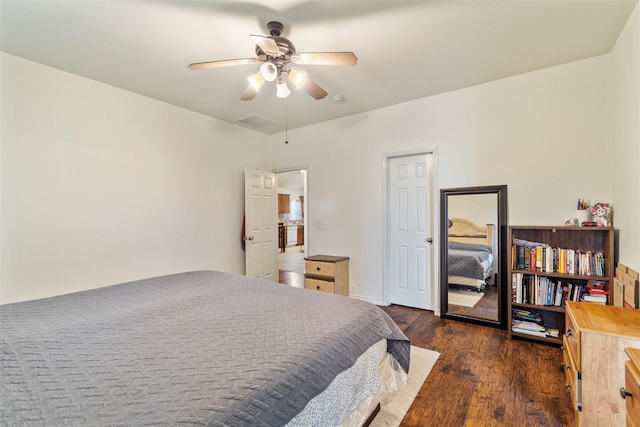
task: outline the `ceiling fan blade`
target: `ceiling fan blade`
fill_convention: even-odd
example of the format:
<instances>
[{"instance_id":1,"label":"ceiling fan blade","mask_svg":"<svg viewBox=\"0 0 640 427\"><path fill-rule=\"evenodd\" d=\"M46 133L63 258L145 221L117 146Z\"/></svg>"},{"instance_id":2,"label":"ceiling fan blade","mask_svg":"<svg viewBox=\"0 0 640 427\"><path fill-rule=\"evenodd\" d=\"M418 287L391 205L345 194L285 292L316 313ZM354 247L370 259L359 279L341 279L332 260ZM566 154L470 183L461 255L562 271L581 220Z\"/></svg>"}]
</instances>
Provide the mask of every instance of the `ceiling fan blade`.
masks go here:
<instances>
[{"instance_id":1,"label":"ceiling fan blade","mask_svg":"<svg viewBox=\"0 0 640 427\"><path fill-rule=\"evenodd\" d=\"M302 89L303 89L311 96L315 99L318 100L325 98L327 96L327 92L323 89L311 79L307 77L302 85Z\"/></svg>"},{"instance_id":2,"label":"ceiling fan blade","mask_svg":"<svg viewBox=\"0 0 640 427\"><path fill-rule=\"evenodd\" d=\"M342 65L351 66L356 65L358 59L353 52L310 52L308 53L296 53L291 56L291 61L297 64L312 65Z\"/></svg>"},{"instance_id":3,"label":"ceiling fan blade","mask_svg":"<svg viewBox=\"0 0 640 427\"><path fill-rule=\"evenodd\" d=\"M249 84L245 91L242 95L240 99L244 101L253 100L262 86L265 82L265 81L260 72L255 74L247 77Z\"/></svg>"},{"instance_id":4,"label":"ceiling fan blade","mask_svg":"<svg viewBox=\"0 0 640 427\"><path fill-rule=\"evenodd\" d=\"M268 55L277 56L281 56L280 50L275 40L269 37L258 35L249 35L259 47L262 51Z\"/></svg>"},{"instance_id":5,"label":"ceiling fan blade","mask_svg":"<svg viewBox=\"0 0 640 427\"><path fill-rule=\"evenodd\" d=\"M237 59L223 60L194 63L188 65L188 68L192 70L197 70L201 69L222 67L226 66L243 65L258 62L258 58L247 58L243 59Z\"/></svg>"},{"instance_id":6,"label":"ceiling fan blade","mask_svg":"<svg viewBox=\"0 0 640 427\"><path fill-rule=\"evenodd\" d=\"M259 89L257 89L250 84L244 92L240 98L243 101L248 101L253 100L256 96L258 92Z\"/></svg>"},{"instance_id":7,"label":"ceiling fan blade","mask_svg":"<svg viewBox=\"0 0 640 427\"><path fill-rule=\"evenodd\" d=\"M289 80L299 89L303 89L312 97L317 100L322 99L327 96L327 92L312 80L308 77L306 73L302 72L295 68L291 68L288 74Z\"/></svg>"}]
</instances>

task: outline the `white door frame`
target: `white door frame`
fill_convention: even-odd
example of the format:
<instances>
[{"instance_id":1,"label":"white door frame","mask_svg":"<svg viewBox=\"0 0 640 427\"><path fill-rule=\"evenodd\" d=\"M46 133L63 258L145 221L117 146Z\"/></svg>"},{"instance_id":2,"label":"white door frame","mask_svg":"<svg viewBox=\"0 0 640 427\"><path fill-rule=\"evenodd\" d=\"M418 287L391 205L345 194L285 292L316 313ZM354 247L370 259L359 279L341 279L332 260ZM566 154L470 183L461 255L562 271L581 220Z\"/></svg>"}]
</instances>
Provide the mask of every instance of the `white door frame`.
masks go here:
<instances>
[{"instance_id":1,"label":"white door frame","mask_svg":"<svg viewBox=\"0 0 640 427\"><path fill-rule=\"evenodd\" d=\"M439 197L435 197L439 191L438 179L438 158L437 147L419 149L399 152L387 153L383 154L382 164L383 170L383 204L383 281L383 301L385 305L390 305L389 299L391 282L389 275L390 268L389 265L390 259L389 236L390 232L389 215L389 160L393 158L404 157L419 155L433 155L433 161L431 177L431 211L433 240L432 245L432 265L431 275L432 291L431 295L433 303L435 315L440 316L440 302L439 267L440 263L439 244L440 240L438 223L439 225Z\"/></svg>"},{"instance_id":2,"label":"white door frame","mask_svg":"<svg viewBox=\"0 0 640 427\"><path fill-rule=\"evenodd\" d=\"M304 243L303 247L304 251L304 257L308 256L309 245L308 244L308 232L309 228L308 223L308 218L309 214L308 207L308 199L307 195L308 191L308 180L309 170L307 166L301 166L299 167L287 168L272 170L275 174L276 178L276 190L277 192L278 180L278 174L283 173L299 171L303 170L306 171L303 178L303 191L304 199L303 203L304 221L303 237Z\"/></svg>"}]
</instances>

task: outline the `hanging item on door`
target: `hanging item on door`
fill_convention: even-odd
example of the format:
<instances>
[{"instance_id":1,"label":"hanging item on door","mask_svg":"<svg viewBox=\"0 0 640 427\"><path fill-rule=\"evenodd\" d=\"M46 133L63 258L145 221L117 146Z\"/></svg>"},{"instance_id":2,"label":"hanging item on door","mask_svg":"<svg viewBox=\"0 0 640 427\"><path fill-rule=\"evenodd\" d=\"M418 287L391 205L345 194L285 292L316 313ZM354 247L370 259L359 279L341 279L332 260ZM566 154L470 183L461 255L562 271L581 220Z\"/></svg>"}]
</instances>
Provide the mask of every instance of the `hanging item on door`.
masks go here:
<instances>
[{"instance_id":1,"label":"hanging item on door","mask_svg":"<svg viewBox=\"0 0 640 427\"><path fill-rule=\"evenodd\" d=\"M243 215L241 230L241 248L244 252L246 250L246 246L245 239L246 231L245 226L246 228L246 223L245 219L246 215Z\"/></svg>"}]
</instances>

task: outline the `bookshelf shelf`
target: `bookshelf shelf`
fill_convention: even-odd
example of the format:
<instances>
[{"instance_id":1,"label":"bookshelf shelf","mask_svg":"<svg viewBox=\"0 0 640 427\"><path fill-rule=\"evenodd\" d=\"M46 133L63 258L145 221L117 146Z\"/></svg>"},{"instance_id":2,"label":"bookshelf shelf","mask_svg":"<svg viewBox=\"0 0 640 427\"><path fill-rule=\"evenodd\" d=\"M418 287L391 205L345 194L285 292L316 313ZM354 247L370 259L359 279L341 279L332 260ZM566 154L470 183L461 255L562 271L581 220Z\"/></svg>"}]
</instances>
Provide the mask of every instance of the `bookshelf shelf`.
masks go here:
<instances>
[{"instance_id":1,"label":"bookshelf shelf","mask_svg":"<svg viewBox=\"0 0 640 427\"><path fill-rule=\"evenodd\" d=\"M571 274L552 272L547 272L527 270L523 270L513 269L511 273L520 273L528 275L541 275L554 278L562 278L578 280L599 280L597 281L605 280L603 276L583 275L575 274Z\"/></svg>"},{"instance_id":2,"label":"bookshelf shelf","mask_svg":"<svg viewBox=\"0 0 640 427\"><path fill-rule=\"evenodd\" d=\"M507 277L513 293L508 297L508 326L509 338L524 338L540 342L562 345L562 337L565 331L565 300L578 300L589 284L597 283L607 291L612 290L614 265L614 229L610 227L512 226L508 227L508 241L510 252ZM607 304L612 304L610 295Z\"/></svg>"},{"instance_id":3,"label":"bookshelf shelf","mask_svg":"<svg viewBox=\"0 0 640 427\"><path fill-rule=\"evenodd\" d=\"M512 307L518 307L526 309L543 309L547 311L550 311L564 313L565 311L564 307L560 306L543 306L531 304L522 303L518 303L512 302Z\"/></svg>"},{"instance_id":4,"label":"bookshelf shelf","mask_svg":"<svg viewBox=\"0 0 640 427\"><path fill-rule=\"evenodd\" d=\"M531 334L524 333L512 331L511 333L512 337L517 337L536 340L537 341L545 342L558 345L562 345L562 337L543 337Z\"/></svg>"}]
</instances>

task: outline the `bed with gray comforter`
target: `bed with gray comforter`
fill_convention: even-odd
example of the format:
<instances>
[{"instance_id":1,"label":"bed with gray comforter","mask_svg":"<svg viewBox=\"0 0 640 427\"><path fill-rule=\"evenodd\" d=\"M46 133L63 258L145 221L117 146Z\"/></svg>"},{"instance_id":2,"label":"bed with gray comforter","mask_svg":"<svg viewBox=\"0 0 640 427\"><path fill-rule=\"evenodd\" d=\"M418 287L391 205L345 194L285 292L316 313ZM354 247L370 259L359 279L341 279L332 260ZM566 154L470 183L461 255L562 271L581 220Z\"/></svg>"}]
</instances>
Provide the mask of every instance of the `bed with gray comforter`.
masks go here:
<instances>
[{"instance_id":1,"label":"bed with gray comforter","mask_svg":"<svg viewBox=\"0 0 640 427\"><path fill-rule=\"evenodd\" d=\"M199 271L154 278L49 298L0 306L1 344L1 425L53 425L114 426L152 425L268 426L284 425L303 409L309 400L323 391L339 373L350 367L364 351L382 338L387 338L388 350L408 372L410 343L390 318L380 308L366 302L331 294L299 289L237 275L213 271Z\"/></svg>"},{"instance_id":2,"label":"bed with gray comforter","mask_svg":"<svg viewBox=\"0 0 640 427\"><path fill-rule=\"evenodd\" d=\"M492 248L486 245L455 242L450 241L448 244L448 272L449 276L458 276L471 278L479 280L484 280L491 274L493 261Z\"/></svg>"}]
</instances>

